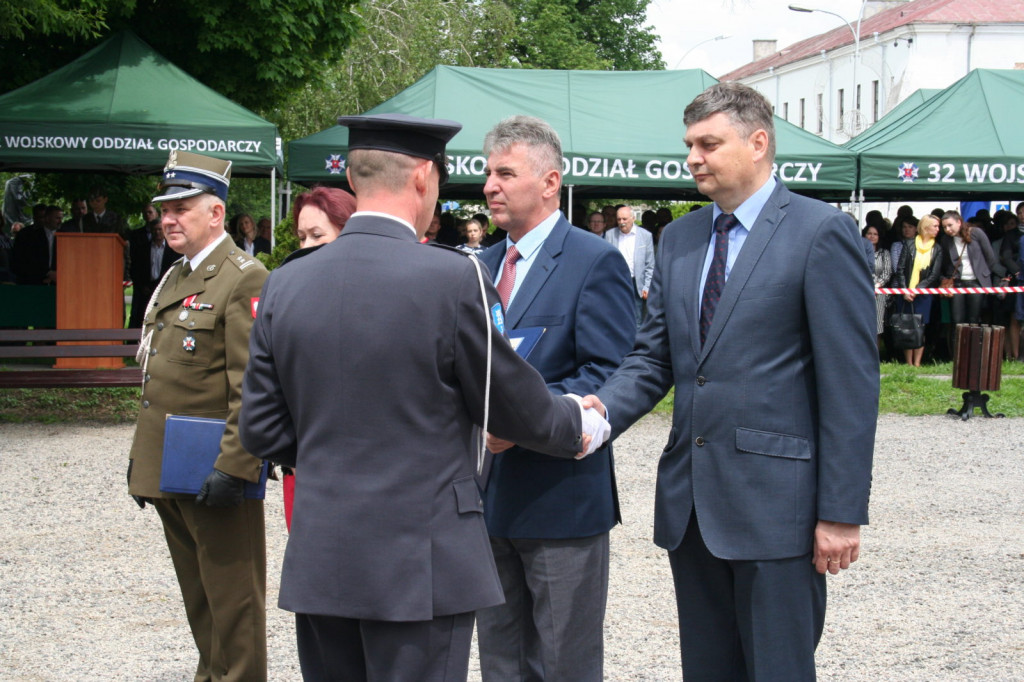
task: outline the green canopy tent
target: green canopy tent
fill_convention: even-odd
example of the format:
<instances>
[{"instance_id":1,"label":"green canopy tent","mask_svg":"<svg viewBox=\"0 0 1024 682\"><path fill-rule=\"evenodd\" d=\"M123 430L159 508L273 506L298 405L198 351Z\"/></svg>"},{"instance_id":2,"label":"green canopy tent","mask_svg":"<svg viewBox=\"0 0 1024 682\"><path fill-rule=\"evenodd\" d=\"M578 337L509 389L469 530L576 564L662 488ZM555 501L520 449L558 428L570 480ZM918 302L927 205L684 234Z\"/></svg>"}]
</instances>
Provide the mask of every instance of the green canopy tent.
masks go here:
<instances>
[{"instance_id":1,"label":"green canopy tent","mask_svg":"<svg viewBox=\"0 0 1024 682\"><path fill-rule=\"evenodd\" d=\"M911 110L919 106L935 95L942 91L940 88L930 89L922 88L916 90L905 99L888 111L871 126L871 130L886 126L895 121ZM843 146L847 146L851 143L849 141Z\"/></svg>"},{"instance_id":2,"label":"green canopy tent","mask_svg":"<svg viewBox=\"0 0 1024 682\"><path fill-rule=\"evenodd\" d=\"M898 118L880 127L874 127L845 144L846 149L857 153L859 160L859 185L867 199L899 197L909 200L917 198L1003 199L1024 193L1024 137L1021 133L1020 113L1024 108L1024 72L1015 70L997 70L977 69Z\"/></svg>"},{"instance_id":3,"label":"green canopy tent","mask_svg":"<svg viewBox=\"0 0 1024 682\"><path fill-rule=\"evenodd\" d=\"M117 34L64 67L28 85L0 96L0 171L103 171L127 173L157 173L164 167L170 149L175 148L231 159L235 176L268 176L281 165L277 127L200 83L153 50L130 31Z\"/></svg>"},{"instance_id":4,"label":"green canopy tent","mask_svg":"<svg viewBox=\"0 0 1024 682\"><path fill-rule=\"evenodd\" d=\"M698 196L685 162L683 111L692 98L717 81L702 70L632 72L537 70L517 70L438 66L403 92L365 113L397 113L457 120L465 127L448 145L451 179L443 191L444 196L482 196L485 160L481 151L485 133L502 119L515 114L529 114L548 121L561 136L563 147L563 182L574 194L595 197L619 196L673 199ZM855 185L855 160L852 154L776 117L778 174L797 192L848 199ZM337 126L289 143L288 178L301 183L343 184L347 137L345 127ZM614 95L615 105L609 106L610 95Z\"/></svg>"}]
</instances>

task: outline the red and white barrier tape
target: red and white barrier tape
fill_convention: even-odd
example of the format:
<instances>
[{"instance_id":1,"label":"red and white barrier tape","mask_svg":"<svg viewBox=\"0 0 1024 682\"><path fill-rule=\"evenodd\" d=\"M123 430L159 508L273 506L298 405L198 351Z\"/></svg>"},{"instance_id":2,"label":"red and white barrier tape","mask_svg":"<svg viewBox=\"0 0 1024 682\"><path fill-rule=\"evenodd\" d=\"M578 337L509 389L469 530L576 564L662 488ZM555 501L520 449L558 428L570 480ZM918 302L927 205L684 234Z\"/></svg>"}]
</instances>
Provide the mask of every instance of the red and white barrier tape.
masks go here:
<instances>
[{"instance_id":1,"label":"red and white barrier tape","mask_svg":"<svg viewBox=\"0 0 1024 682\"><path fill-rule=\"evenodd\" d=\"M900 295L909 293L918 294L945 294L949 295L964 294L987 294L1024 293L1024 286L1009 286L1005 287L976 287L954 288L919 288L915 289L903 288L889 288L887 287L874 289L876 294L895 294Z\"/></svg>"}]
</instances>

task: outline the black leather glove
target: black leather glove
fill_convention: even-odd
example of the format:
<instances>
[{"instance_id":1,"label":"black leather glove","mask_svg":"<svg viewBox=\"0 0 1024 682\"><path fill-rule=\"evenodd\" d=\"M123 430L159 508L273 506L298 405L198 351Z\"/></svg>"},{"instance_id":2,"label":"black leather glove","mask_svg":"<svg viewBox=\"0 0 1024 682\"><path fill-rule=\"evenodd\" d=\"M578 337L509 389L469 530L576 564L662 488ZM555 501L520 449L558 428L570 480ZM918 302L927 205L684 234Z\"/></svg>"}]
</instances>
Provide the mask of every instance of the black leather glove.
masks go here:
<instances>
[{"instance_id":1,"label":"black leather glove","mask_svg":"<svg viewBox=\"0 0 1024 682\"><path fill-rule=\"evenodd\" d=\"M147 500L147 498L142 497L135 495L130 495L136 503L140 509L145 509ZM131 474L134 460L130 459L126 475L126 477L129 487L131 480Z\"/></svg>"},{"instance_id":2,"label":"black leather glove","mask_svg":"<svg viewBox=\"0 0 1024 682\"><path fill-rule=\"evenodd\" d=\"M216 507L228 507L240 505L243 500L245 480L244 480L214 469L205 480L196 498L196 503Z\"/></svg>"}]
</instances>

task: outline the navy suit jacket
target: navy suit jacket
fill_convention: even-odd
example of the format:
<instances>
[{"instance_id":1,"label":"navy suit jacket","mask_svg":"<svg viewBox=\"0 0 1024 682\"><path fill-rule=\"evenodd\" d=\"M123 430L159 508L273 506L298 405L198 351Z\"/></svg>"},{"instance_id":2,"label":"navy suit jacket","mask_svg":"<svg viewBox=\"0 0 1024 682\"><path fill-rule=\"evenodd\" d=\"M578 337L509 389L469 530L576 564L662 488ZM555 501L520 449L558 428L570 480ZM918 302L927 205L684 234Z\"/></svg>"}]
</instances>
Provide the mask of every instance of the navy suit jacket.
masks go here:
<instances>
[{"instance_id":1,"label":"navy suit jacket","mask_svg":"<svg viewBox=\"0 0 1024 682\"><path fill-rule=\"evenodd\" d=\"M671 551L681 543L693 508L705 543L715 557L733 560L768 560L800 556L810 551L817 520L866 524L879 385L872 281L857 228L849 217L821 202L794 195L780 182L757 218L729 275L703 348L699 336L701 271L712 233L712 206L688 214L668 225L662 235L648 307L648 317L639 331L636 348L598 394L608 409L614 437L646 413L674 386L673 428L659 463L655 516L655 543Z\"/></svg>"},{"instance_id":2,"label":"navy suit jacket","mask_svg":"<svg viewBox=\"0 0 1024 682\"><path fill-rule=\"evenodd\" d=\"M573 227L561 216L542 246L504 316L507 329L545 327L546 331L528 358L555 394L573 393L583 396L596 391L618 366L635 341L635 319L632 286L627 264L617 249L595 235ZM608 531L619 519L611 448L606 446L583 460L563 460L517 447L495 455L484 491L485 513L489 534L498 538L566 538L587 537ZM506 248L506 239L481 253L481 259L494 274L500 271Z\"/></svg>"}]
</instances>

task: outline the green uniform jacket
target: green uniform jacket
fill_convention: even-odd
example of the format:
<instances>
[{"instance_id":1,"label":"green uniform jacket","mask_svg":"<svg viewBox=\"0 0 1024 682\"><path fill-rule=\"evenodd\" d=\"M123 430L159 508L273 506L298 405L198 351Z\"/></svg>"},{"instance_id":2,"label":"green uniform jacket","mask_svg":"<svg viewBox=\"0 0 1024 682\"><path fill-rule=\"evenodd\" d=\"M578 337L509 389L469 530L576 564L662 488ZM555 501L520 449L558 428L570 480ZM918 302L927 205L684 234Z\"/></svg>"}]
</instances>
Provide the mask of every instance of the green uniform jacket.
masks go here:
<instances>
[{"instance_id":1,"label":"green uniform jacket","mask_svg":"<svg viewBox=\"0 0 1024 682\"><path fill-rule=\"evenodd\" d=\"M199 266L198 270L183 279L181 260L173 265L156 303L144 321L143 335L153 331L135 435L130 454L133 464L129 489L131 494L150 498L189 497L185 495L159 492L165 417L172 414L226 419L227 424L215 468L230 475L254 482L258 480L262 461L249 454L239 442L237 430L242 380L248 357L249 334L253 322L255 306L268 273L262 264L237 247L230 239L224 239ZM194 295L192 308L185 307L186 299Z\"/></svg>"}]
</instances>

